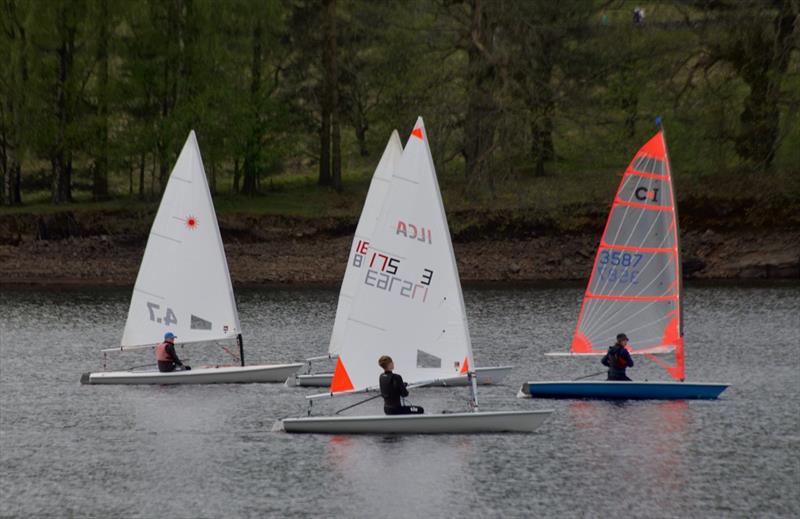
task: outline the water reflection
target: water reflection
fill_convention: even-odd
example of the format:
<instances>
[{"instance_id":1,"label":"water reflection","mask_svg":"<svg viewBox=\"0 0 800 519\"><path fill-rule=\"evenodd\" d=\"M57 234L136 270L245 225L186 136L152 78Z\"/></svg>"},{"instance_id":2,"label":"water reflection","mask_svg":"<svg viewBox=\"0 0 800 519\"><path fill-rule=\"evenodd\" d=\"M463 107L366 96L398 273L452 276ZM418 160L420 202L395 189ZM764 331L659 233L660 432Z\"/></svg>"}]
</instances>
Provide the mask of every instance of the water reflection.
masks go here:
<instances>
[{"instance_id":1,"label":"water reflection","mask_svg":"<svg viewBox=\"0 0 800 519\"><path fill-rule=\"evenodd\" d=\"M440 436L435 437L387 435L379 437L333 436L327 440L327 459L331 468L348 488L356 489L359 495L376 496L373 503L364 503L363 515L396 516L401 509L406 517L422 516L434 510L447 510L454 496L460 494L472 485L466 467L475 454L475 445L473 439L467 436L452 437Z\"/></svg>"},{"instance_id":2,"label":"water reflection","mask_svg":"<svg viewBox=\"0 0 800 519\"><path fill-rule=\"evenodd\" d=\"M574 429L577 441L594 447L595 455L591 463L599 470L606 470L609 465L616 466L620 478L648 493L653 492L653 499L666 501L663 491L680 492L688 485L691 441L690 425L691 409L687 401L571 401L566 408L567 426Z\"/></svg>"}]
</instances>

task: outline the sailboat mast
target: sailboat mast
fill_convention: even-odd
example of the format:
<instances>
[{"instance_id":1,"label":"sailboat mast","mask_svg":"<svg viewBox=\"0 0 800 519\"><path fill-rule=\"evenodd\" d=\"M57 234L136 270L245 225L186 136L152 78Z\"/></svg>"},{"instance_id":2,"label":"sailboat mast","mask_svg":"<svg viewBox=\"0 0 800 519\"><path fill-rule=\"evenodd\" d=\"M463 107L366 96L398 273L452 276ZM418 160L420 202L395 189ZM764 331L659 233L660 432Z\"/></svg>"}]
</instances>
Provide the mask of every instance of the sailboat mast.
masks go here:
<instances>
[{"instance_id":1,"label":"sailboat mast","mask_svg":"<svg viewBox=\"0 0 800 519\"><path fill-rule=\"evenodd\" d=\"M471 399L471 406L474 412L479 412L479 405L477 395L477 377L473 371L469 371L467 376L470 384L472 401Z\"/></svg>"},{"instance_id":2,"label":"sailboat mast","mask_svg":"<svg viewBox=\"0 0 800 519\"><path fill-rule=\"evenodd\" d=\"M682 269L681 250L681 241L679 227L678 203L677 201L671 164L669 157L666 135L661 119L659 117L658 122L662 134L665 156L669 174L669 179L671 194L673 205L674 229L676 241L677 256L676 261L676 269L678 285L678 300L679 322L679 333L682 338L684 335L684 309L682 293L683 285Z\"/></svg>"},{"instance_id":3,"label":"sailboat mast","mask_svg":"<svg viewBox=\"0 0 800 519\"><path fill-rule=\"evenodd\" d=\"M243 368L245 365L245 361L243 343L243 338L241 333L240 333L238 334L237 335L237 344L239 349L239 353L240 363Z\"/></svg>"}]
</instances>

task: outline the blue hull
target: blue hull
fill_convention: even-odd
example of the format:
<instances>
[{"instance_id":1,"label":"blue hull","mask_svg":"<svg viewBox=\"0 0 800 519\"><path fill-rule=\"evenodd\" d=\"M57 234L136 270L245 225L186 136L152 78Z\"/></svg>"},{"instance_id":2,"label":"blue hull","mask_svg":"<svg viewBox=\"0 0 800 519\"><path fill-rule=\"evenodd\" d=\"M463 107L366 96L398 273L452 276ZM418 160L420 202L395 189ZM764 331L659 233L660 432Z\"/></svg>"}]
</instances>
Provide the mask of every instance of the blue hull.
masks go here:
<instances>
[{"instance_id":1,"label":"blue hull","mask_svg":"<svg viewBox=\"0 0 800 519\"><path fill-rule=\"evenodd\" d=\"M669 400L705 399L715 399L729 386L725 384L672 382L628 382L606 381L581 382L575 381L564 381L560 382L529 382L523 385L518 397L547 398L600 399L646 399Z\"/></svg>"}]
</instances>

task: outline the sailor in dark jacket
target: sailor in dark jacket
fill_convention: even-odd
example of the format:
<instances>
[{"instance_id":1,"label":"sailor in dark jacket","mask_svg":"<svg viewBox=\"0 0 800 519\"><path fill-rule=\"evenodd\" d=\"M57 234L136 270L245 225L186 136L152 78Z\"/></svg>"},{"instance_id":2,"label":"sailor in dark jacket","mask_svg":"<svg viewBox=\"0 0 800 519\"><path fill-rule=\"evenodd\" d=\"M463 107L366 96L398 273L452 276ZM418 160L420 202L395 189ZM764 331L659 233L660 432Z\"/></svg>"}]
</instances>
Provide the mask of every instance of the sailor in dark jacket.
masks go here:
<instances>
[{"instance_id":1,"label":"sailor in dark jacket","mask_svg":"<svg viewBox=\"0 0 800 519\"><path fill-rule=\"evenodd\" d=\"M626 368L635 366L633 360L630 354L626 348L628 344L628 338L624 333L617 335L617 341L613 346L609 347L607 354L602 358L601 363L609 368L607 381L631 381L626 374Z\"/></svg>"},{"instance_id":2,"label":"sailor in dark jacket","mask_svg":"<svg viewBox=\"0 0 800 519\"><path fill-rule=\"evenodd\" d=\"M400 375L393 373L394 365L390 356L382 356L378 361L379 365L384 369L384 373L380 375L379 382L381 394L384 400L384 411L386 415L423 414L425 410L419 406L408 406L402 405L401 397L407 397L409 394L405 383Z\"/></svg>"}]
</instances>

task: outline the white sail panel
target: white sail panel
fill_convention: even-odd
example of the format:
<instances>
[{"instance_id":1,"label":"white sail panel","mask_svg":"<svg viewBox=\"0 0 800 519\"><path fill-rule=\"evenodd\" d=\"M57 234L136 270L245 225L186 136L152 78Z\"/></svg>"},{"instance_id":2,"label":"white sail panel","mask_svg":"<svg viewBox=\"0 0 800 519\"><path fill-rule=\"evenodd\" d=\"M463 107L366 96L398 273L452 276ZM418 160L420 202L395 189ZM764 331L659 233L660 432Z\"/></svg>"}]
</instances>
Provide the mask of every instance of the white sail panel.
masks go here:
<instances>
[{"instance_id":1,"label":"white sail panel","mask_svg":"<svg viewBox=\"0 0 800 519\"><path fill-rule=\"evenodd\" d=\"M364 258L368 255L370 239L381 214L393 175L397 170L403 149L398 132L394 129L372 178L361 215L357 225L340 291L334 324L328 351L331 355L338 354L341 349L344 330L353 299L361 282L361 274L365 267Z\"/></svg>"},{"instance_id":2,"label":"white sail panel","mask_svg":"<svg viewBox=\"0 0 800 519\"><path fill-rule=\"evenodd\" d=\"M360 282L345 329L331 391L361 389L377 385L381 370L376 361L382 355L389 355L394 359L397 370L409 383L456 376L473 367L471 346L462 293L449 231L423 121L419 118L402 154L398 170L392 181L385 208L373 233L368 253L365 257L366 267L361 273Z\"/></svg>"},{"instance_id":3,"label":"white sail panel","mask_svg":"<svg viewBox=\"0 0 800 519\"><path fill-rule=\"evenodd\" d=\"M240 328L230 277L216 216L195 134L192 130L171 173L150 233L135 285L121 343L122 348L159 343L165 332L171 331L177 335L179 343L196 342L236 338Z\"/></svg>"}]
</instances>

